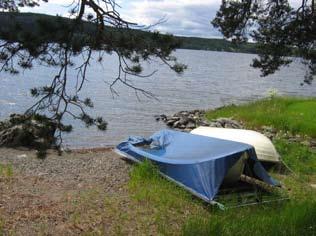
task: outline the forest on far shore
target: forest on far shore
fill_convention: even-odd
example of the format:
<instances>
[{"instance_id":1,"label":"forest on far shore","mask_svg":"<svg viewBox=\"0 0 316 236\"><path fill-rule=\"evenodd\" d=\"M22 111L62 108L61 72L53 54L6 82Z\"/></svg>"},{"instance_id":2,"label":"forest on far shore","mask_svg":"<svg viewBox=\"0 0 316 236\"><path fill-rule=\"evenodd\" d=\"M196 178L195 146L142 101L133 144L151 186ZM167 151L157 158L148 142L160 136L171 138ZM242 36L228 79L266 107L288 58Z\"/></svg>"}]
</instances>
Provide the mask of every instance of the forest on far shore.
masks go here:
<instances>
[{"instance_id":1,"label":"forest on far shore","mask_svg":"<svg viewBox=\"0 0 316 236\"><path fill-rule=\"evenodd\" d=\"M256 53L255 43L245 43L237 45L227 40L223 39L206 38L192 37L174 36L180 41L179 48L184 49L204 50L217 51L235 52L246 53ZM61 17L42 14L32 13L16 13L0 12L0 22L3 22L0 26L0 31L8 29L12 26L12 22L18 23L25 31L29 30L36 33L36 29L33 28L38 20L43 20L47 22L56 22L57 18L60 20ZM88 31L91 31L93 27L91 23L85 22L86 27L84 28ZM141 33L145 35L151 34L148 32L137 30L132 30L136 33ZM111 27L107 27L108 31L113 33L119 30ZM69 21L69 18L61 18L65 21Z\"/></svg>"}]
</instances>

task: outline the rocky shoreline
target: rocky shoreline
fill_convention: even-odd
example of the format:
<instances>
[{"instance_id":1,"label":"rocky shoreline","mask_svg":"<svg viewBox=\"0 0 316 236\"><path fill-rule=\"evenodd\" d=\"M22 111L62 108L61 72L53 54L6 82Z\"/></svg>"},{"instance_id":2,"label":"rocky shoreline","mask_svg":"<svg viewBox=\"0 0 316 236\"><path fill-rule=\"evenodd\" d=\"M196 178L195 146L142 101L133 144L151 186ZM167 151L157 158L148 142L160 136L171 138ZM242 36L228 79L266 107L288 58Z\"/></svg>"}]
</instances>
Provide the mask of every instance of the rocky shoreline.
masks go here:
<instances>
[{"instance_id":1,"label":"rocky shoreline","mask_svg":"<svg viewBox=\"0 0 316 236\"><path fill-rule=\"evenodd\" d=\"M169 116L163 114L155 117L157 122L158 121L162 121L170 128L186 131L188 132L200 126L204 126L224 128L229 128L244 129L243 124L231 118L220 118L209 121L205 118L205 111L203 110L194 110L192 111L181 111L173 115Z\"/></svg>"},{"instance_id":2,"label":"rocky shoreline","mask_svg":"<svg viewBox=\"0 0 316 236\"><path fill-rule=\"evenodd\" d=\"M167 115L163 114L155 116L156 122L161 121L165 123L169 128L186 132L189 132L194 129L200 126L216 127L223 128L246 129L245 125L240 121L238 121L232 118L223 117L211 120L206 119L205 114L205 110L193 110L191 111L181 111L176 113L172 115ZM263 134L272 140L281 138L289 141L290 142L300 143L304 145L312 148L316 148L316 139L307 136L301 135L295 135L287 131L278 131L274 128L270 126L262 126L255 129L257 131Z\"/></svg>"}]
</instances>

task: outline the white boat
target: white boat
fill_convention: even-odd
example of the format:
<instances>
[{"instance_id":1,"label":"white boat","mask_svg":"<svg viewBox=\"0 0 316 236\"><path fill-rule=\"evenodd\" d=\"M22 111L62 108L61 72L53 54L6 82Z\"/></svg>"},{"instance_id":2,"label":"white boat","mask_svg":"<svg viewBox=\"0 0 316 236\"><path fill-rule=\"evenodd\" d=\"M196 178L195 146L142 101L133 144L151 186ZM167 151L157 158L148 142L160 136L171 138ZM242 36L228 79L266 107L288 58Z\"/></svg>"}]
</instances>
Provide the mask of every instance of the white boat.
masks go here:
<instances>
[{"instance_id":1,"label":"white boat","mask_svg":"<svg viewBox=\"0 0 316 236\"><path fill-rule=\"evenodd\" d=\"M259 160L265 162L276 163L280 162L280 157L273 144L269 138L258 132L252 130L236 129L223 128L209 127L205 127L201 126L192 130L191 133L194 134L217 138L227 140L239 142L244 143L251 145L255 148L256 153Z\"/></svg>"}]
</instances>

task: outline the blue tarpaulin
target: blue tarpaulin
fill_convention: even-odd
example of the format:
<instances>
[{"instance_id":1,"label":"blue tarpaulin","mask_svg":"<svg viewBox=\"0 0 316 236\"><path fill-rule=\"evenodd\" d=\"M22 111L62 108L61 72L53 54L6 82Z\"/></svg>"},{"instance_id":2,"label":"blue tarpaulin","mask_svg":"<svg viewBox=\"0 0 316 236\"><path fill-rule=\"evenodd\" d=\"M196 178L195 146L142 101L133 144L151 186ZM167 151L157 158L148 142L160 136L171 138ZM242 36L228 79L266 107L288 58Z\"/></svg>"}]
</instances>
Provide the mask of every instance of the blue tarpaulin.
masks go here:
<instances>
[{"instance_id":1,"label":"blue tarpaulin","mask_svg":"<svg viewBox=\"0 0 316 236\"><path fill-rule=\"evenodd\" d=\"M140 137L130 137L127 141L120 143L117 147L117 152L134 161L142 161L147 158L157 165L161 173L169 179L175 182L190 191L197 196L208 202L212 201L216 195L228 171L240 158L246 152L249 157L250 166L255 177L269 184L274 185L278 184L274 179L270 177L258 160L254 149L251 145L220 139L208 137L170 130L163 130L156 133L147 139Z\"/></svg>"}]
</instances>

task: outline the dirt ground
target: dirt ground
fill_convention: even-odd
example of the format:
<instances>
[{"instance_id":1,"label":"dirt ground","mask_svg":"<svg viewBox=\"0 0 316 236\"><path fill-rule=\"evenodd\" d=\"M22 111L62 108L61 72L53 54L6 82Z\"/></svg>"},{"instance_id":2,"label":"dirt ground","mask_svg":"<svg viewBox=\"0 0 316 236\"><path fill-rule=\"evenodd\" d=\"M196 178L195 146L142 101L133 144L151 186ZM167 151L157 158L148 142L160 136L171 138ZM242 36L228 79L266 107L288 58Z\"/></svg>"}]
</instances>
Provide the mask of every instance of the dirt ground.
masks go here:
<instances>
[{"instance_id":1,"label":"dirt ground","mask_svg":"<svg viewBox=\"0 0 316 236\"><path fill-rule=\"evenodd\" d=\"M74 200L82 193L95 189L101 189L101 193L116 196L123 196L127 194L126 184L129 178L129 172L131 165L127 163L110 149L90 150L77 150L69 153L65 153L60 157L56 152L51 151L45 160L36 158L35 152L25 149L19 149L21 150L0 148L0 164L3 166L9 166L13 170L10 176L0 176L0 235L77 235L84 230L77 225L73 221L68 219L72 217L75 210L73 204Z\"/></svg>"}]
</instances>

